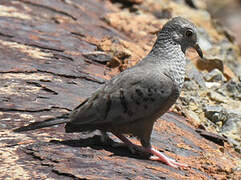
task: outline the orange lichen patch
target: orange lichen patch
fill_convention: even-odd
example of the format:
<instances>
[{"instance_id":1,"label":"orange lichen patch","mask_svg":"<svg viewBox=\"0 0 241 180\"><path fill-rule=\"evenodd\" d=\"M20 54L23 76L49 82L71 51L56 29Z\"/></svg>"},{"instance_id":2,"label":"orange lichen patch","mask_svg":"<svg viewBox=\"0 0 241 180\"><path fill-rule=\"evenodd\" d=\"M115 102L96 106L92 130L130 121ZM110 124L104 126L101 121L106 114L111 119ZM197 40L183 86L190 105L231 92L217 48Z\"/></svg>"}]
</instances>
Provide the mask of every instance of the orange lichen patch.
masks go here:
<instances>
[{"instance_id":1,"label":"orange lichen patch","mask_svg":"<svg viewBox=\"0 0 241 180\"><path fill-rule=\"evenodd\" d=\"M145 168L152 170L153 174L157 175L158 177L158 173L161 172L169 176L168 177L168 178L175 179L184 179L188 178L184 176L179 174L173 173L172 173L168 170L167 169L162 167L163 166L154 166L148 165L150 166L145 166ZM183 168L182 170L184 170Z\"/></svg>"},{"instance_id":2,"label":"orange lichen patch","mask_svg":"<svg viewBox=\"0 0 241 180\"><path fill-rule=\"evenodd\" d=\"M124 11L116 13L108 13L104 18L107 23L116 29L125 33L131 40L135 39L135 42L121 40L115 41L120 44L118 46L118 51L123 52L121 56L126 55L124 61L120 63L120 71L124 70L128 67L130 67L134 65L149 52L154 42L155 38L154 34L159 31L164 21L158 20L153 16L148 15L148 19L144 13L138 14L134 14L127 11ZM107 50L111 47L112 52L116 52L115 45L113 48L113 42L109 44L106 41L104 47L103 44L100 44L101 48ZM134 19L131 22L130 19ZM118 57L117 57L119 59L123 59ZM107 49L106 49L106 45L107 45Z\"/></svg>"},{"instance_id":3,"label":"orange lichen patch","mask_svg":"<svg viewBox=\"0 0 241 180\"><path fill-rule=\"evenodd\" d=\"M92 44L98 45L100 41L100 40L95 37L91 36L85 35L85 37L81 37L81 39L83 39L88 42Z\"/></svg>"},{"instance_id":4,"label":"orange lichen patch","mask_svg":"<svg viewBox=\"0 0 241 180\"><path fill-rule=\"evenodd\" d=\"M128 11L120 11L122 12L109 13L104 16L105 21L110 25L116 29L123 32L129 36L130 37L135 37L136 41L137 40L141 38L144 37L150 33L154 33L159 30L162 24L160 20L158 20L153 16L142 13L138 14L134 14ZM132 19L131 21L129 20Z\"/></svg>"},{"instance_id":5,"label":"orange lichen patch","mask_svg":"<svg viewBox=\"0 0 241 180\"><path fill-rule=\"evenodd\" d=\"M166 131L170 133L175 132L178 134L178 135L176 139L182 140L180 139L182 138L177 138L180 137L184 137L182 136L189 138L187 139L191 139L194 144L197 145L198 145L198 142L202 141L203 143L203 140L195 136L193 136L193 133L188 131L189 130L184 130L183 128L177 127L175 123L171 122L166 122L165 120L164 126L162 123L162 127L161 131ZM181 142L183 141L179 141ZM200 147L199 145L198 147ZM205 148L207 148L206 146ZM166 127L168 128L165 128Z\"/></svg>"},{"instance_id":6,"label":"orange lichen patch","mask_svg":"<svg viewBox=\"0 0 241 180\"><path fill-rule=\"evenodd\" d=\"M39 36L37 36L32 34L28 36L30 37L29 38L33 40L39 40Z\"/></svg>"},{"instance_id":7,"label":"orange lichen patch","mask_svg":"<svg viewBox=\"0 0 241 180\"><path fill-rule=\"evenodd\" d=\"M176 144L178 148L180 148L188 150L192 150L192 147L191 146L184 143L178 143Z\"/></svg>"},{"instance_id":8,"label":"orange lichen patch","mask_svg":"<svg viewBox=\"0 0 241 180\"><path fill-rule=\"evenodd\" d=\"M138 45L135 43L119 39L117 39L110 37L106 37L102 39L96 44L99 50L104 51L109 54L113 57L111 61L107 63L107 67L108 66L113 68L118 67L119 71L122 71L129 67L133 66L134 65L146 54L146 50L144 50L149 48L146 46L144 46L144 48L140 45Z\"/></svg>"},{"instance_id":9,"label":"orange lichen patch","mask_svg":"<svg viewBox=\"0 0 241 180\"><path fill-rule=\"evenodd\" d=\"M199 156L201 157L194 157L192 156L188 157L178 156L179 160L183 162L188 162L188 164L192 167L196 167L200 169L204 170L206 166L200 166L196 164L199 162L198 164L210 164L210 168L214 167L212 170L213 175L214 174L219 172L218 171L226 172L226 171L230 172L232 168L238 165L238 161L237 157L241 156L237 154L239 153L232 152L233 156L226 157L222 156L226 153L221 150L221 152L217 145L211 143L207 140L193 135L193 132L188 131L183 129L184 128L179 128L174 124L176 123L170 122L162 121L160 126L155 126L155 130L157 131L164 132L168 134L174 132L177 136L173 137L172 139L176 141L176 146L183 149L190 150L197 153L201 155ZM182 137L184 137L192 141L193 144L203 150L205 150L200 154L200 151L198 151L194 149L189 145L188 145L182 141ZM226 142L225 144L225 148L223 149L231 149L230 144L229 146ZM184 122L187 126L191 127L191 126ZM164 153L168 154L170 153L166 152ZM173 156L171 152L170 156ZM216 167L217 165L219 168ZM202 163L200 163L201 160Z\"/></svg>"}]
</instances>

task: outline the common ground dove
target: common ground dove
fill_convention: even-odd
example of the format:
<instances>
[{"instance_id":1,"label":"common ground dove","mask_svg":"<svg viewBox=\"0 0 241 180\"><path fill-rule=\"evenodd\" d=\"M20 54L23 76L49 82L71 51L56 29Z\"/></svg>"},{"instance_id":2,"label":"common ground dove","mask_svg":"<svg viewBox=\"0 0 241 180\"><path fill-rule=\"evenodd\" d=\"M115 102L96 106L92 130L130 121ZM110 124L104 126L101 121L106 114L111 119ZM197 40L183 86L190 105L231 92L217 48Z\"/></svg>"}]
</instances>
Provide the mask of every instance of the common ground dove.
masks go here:
<instances>
[{"instance_id":1,"label":"common ground dove","mask_svg":"<svg viewBox=\"0 0 241 180\"><path fill-rule=\"evenodd\" d=\"M150 141L151 133L153 128L154 122L170 108L176 101L180 94L184 82L186 61L185 54L186 49L190 47L195 48L200 57L203 57L202 52L197 42L197 30L193 23L182 17L175 17L166 23L159 32L155 43L149 54L136 65L122 72L107 82L76 108L72 112L67 118L56 118L41 122L37 122L24 127L21 127L15 130L17 132L36 129L50 126L58 124L67 123L65 129L67 133L100 130L105 138L107 132L111 132L127 145L132 151L138 151L152 154L151 159L159 160L173 167L186 167L187 165L179 163L174 160L167 157L163 154L152 147ZM136 137L140 140L142 146L135 145L123 135L130 134Z\"/></svg>"}]
</instances>

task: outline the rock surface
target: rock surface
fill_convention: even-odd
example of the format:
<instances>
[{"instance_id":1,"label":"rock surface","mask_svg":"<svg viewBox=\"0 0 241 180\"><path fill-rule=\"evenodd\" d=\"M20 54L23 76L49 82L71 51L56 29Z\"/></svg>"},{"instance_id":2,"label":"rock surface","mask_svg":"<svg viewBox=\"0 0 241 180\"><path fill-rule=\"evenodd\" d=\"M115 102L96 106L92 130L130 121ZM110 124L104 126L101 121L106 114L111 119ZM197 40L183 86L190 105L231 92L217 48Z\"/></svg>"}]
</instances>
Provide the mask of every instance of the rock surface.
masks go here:
<instances>
[{"instance_id":1,"label":"rock surface","mask_svg":"<svg viewBox=\"0 0 241 180\"><path fill-rule=\"evenodd\" d=\"M18 0L14 1L2 0L0 4L0 102L0 115L1 119L0 130L0 179L113 179L113 177L122 179L240 179L241 156L233 147L234 143L236 150L240 149L240 110L240 70L241 65L239 49L236 44L229 40L227 35L214 24L202 1L178 1L180 2L151 0L130 2L139 2L139 4L127 3L123 1L104 1L98 0L78 1ZM206 63L200 62L193 50L188 53L190 61L183 92L181 97L172 109L175 113L168 113L159 121L155 124L152 140L153 145L171 157L177 154L175 158L192 166L186 169L173 169L161 163L142 159L131 154L127 148L113 148L101 144L99 134L64 134L62 125L22 134L13 133L12 129L35 121L39 121L68 112L114 75L137 63L150 49L155 39L155 34L169 18L178 15L185 16L198 25L201 36L200 42L206 59ZM224 76L216 82L205 80L206 74L218 68L218 73ZM221 111L209 107L221 107L227 115L227 120L214 115ZM224 133L228 138L215 134L215 132ZM208 104L208 117L206 114Z\"/></svg>"}]
</instances>

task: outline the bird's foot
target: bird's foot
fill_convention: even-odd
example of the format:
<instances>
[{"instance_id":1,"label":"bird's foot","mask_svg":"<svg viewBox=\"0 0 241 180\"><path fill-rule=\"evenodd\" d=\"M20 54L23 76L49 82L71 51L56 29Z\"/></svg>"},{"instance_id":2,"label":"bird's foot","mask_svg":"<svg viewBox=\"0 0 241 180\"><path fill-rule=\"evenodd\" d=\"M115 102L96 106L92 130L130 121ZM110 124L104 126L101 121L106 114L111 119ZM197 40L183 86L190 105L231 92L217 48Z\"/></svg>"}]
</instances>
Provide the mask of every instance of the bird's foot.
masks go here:
<instances>
[{"instance_id":1,"label":"bird's foot","mask_svg":"<svg viewBox=\"0 0 241 180\"><path fill-rule=\"evenodd\" d=\"M143 157L150 157L150 153L146 151L144 147L138 145L132 144L130 145L128 145L128 147L132 154L139 155Z\"/></svg>"},{"instance_id":2,"label":"bird's foot","mask_svg":"<svg viewBox=\"0 0 241 180\"><path fill-rule=\"evenodd\" d=\"M151 147L152 148L147 148L147 151L151 153L152 154L154 155L150 157L151 160L155 160L160 161L174 168L183 167L188 167L188 165L181 163L178 162L173 159L169 158L160 152L155 149Z\"/></svg>"},{"instance_id":3,"label":"bird's foot","mask_svg":"<svg viewBox=\"0 0 241 180\"><path fill-rule=\"evenodd\" d=\"M123 146L127 146L131 152L133 154L137 154L144 157L148 156L150 153L146 151L144 147L137 145L133 144L129 139L122 135L120 134L114 133L112 133L116 136L123 142L125 143L120 143L119 148L121 144L122 148Z\"/></svg>"},{"instance_id":4,"label":"bird's foot","mask_svg":"<svg viewBox=\"0 0 241 180\"><path fill-rule=\"evenodd\" d=\"M135 145L130 142L129 144L128 142L128 146L126 143L116 142L110 138L106 132L101 131L101 139L100 139L102 144L110 146L114 148L121 148L126 147L124 148L128 147L133 154L135 154L135 152L139 149L135 147Z\"/></svg>"},{"instance_id":5,"label":"bird's foot","mask_svg":"<svg viewBox=\"0 0 241 180\"><path fill-rule=\"evenodd\" d=\"M138 154L143 155L151 154L154 155L150 157L151 160L155 160L160 161L174 168L183 167L188 167L188 165L181 163L179 163L172 159L166 156L160 152L150 146L151 147L147 147L139 146L134 144L124 136L120 134L116 133L112 133L114 134L129 147L130 151L134 154Z\"/></svg>"},{"instance_id":6,"label":"bird's foot","mask_svg":"<svg viewBox=\"0 0 241 180\"><path fill-rule=\"evenodd\" d=\"M145 151L144 151L142 146L134 145L136 144L127 145L126 143L116 142L109 138L108 141L106 141L102 142L106 145L110 146L114 148L128 148L130 150L131 154L133 154L143 156L147 156L149 153Z\"/></svg>"}]
</instances>

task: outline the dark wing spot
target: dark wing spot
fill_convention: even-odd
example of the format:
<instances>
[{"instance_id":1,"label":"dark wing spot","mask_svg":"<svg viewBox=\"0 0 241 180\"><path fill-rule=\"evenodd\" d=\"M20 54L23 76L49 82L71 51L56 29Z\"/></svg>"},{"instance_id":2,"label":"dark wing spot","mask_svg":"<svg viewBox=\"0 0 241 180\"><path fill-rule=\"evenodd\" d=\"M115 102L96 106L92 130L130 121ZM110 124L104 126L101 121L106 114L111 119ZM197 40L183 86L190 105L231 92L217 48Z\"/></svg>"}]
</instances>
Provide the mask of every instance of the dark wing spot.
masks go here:
<instances>
[{"instance_id":1,"label":"dark wing spot","mask_svg":"<svg viewBox=\"0 0 241 180\"><path fill-rule=\"evenodd\" d=\"M120 89L120 97L121 105L122 105L124 109L124 113L125 113L129 110L128 109L127 103L125 98L123 89Z\"/></svg>"},{"instance_id":2,"label":"dark wing spot","mask_svg":"<svg viewBox=\"0 0 241 180\"><path fill-rule=\"evenodd\" d=\"M150 99L153 103L155 100L154 98L150 98Z\"/></svg>"},{"instance_id":3,"label":"dark wing spot","mask_svg":"<svg viewBox=\"0 0 241 180\"><path fill-rule=\"evenodd\" d=\"M142 97L143 95L142 91L139 89L137 89L135 90L138 96Z\"/></svg>"},{"instance_id":4,"label":"dark wing spot","mask_svg":"<svg viewBox=\"0 0 241 180\"><path fill-rule=\"evenodd\" d=\"M152 96L153 94L152 89L148 88L148 96Z\"/></svg>"},{"instance_id":5,"label":"dark wing spot","mask_svg":"<svg viewBox=\"0 0 241 180\"><path fill-rule=\"evenodd\" d=\"M140 102L135 98L133 94L132 93L131 98L136 104L137 105L139 106L140 104Z\"/></svg>"},{"instance_id":6,"label":"dark wing spot","mask_svg":"<svg viewBox=\"0 0 241 180\"><path fill-rule=\"evenodd\" d=\"M107 99L106 103L106 107L104 119L106 119L107 115L108 117L109 110L110 112L112 102L111 101L110 95L107 95L107 97L106 101Z\"/></svg>"}]
</instances>

